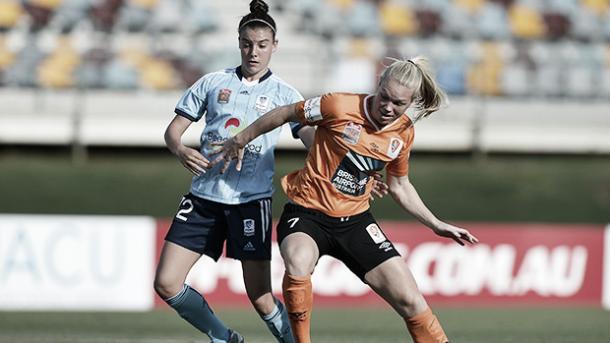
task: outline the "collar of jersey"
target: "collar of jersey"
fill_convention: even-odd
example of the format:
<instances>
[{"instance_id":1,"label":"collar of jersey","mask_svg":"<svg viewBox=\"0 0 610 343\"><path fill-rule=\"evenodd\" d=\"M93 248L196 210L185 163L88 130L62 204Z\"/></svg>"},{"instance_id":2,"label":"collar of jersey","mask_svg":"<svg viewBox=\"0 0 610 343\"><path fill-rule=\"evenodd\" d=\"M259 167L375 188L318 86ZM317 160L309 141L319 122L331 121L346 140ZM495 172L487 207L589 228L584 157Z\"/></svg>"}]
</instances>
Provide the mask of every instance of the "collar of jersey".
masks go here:
<instances>
[{"instance_id":1,"label":"collar of jersey","mask_svg":"<svg viewBox=\"0 0 610 343\"><path fill-rule=\"evenodd\" d=\"M249 86L251 86L264 81L272 75L272 72L269 68L268 70L262 77L257 80L253 81L249 81L245 80L241 71L241 66L237 66L235 69L235 72L239 79L241 81L245 83Z\"/></svg>"}]
</instances>

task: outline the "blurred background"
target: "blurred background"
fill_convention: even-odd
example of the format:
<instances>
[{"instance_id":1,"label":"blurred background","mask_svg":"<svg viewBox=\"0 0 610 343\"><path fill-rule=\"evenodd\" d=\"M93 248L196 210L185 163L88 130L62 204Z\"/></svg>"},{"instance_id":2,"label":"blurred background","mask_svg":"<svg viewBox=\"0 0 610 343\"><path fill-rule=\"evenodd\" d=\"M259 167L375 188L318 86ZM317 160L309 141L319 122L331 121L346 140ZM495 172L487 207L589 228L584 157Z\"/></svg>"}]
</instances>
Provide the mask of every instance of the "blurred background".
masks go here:
<instances>
[{"instance_id":1,"label":"blurred background","mask_svg":"<svg viewBox=\"0 0 610 343\"><path fill-rule=\"evenodd\" d=\"M395 58L428 56L440 83L450 97L451 105L417 124L414 151L411 157L411 179L430 208L441 218L475 228L478 235L488 237L490 251L508 242L516 248L515 292L496 299L488 289L475 298L466 290L456 305L448 294L429 293L458 342L489 342L511 337L513 342L609 342L609 314L600 308L610 306L609 235L603 230L610 221L610 0L269 0L270 13L277 23L279 46L271 61L271 70L308 97L331 91L373 92L381 69ZM151 341L155 336L165 343L201 337L153 298L150 284L160 241L182 195L188 191L190 176L164 147L163 132L183 91L205 73L240 65L236 24L248 11L248 0L0 0L0 342L77 341ZM400 341L404 331L388 309L352 311L344 323L331 321L346 311L330 309L319 316L319 342ZM584 246L586 251L581 287L569 296L550 292L541 277L525 285L521 273L560 269L563 260L567 274L577 266ZM398 237L419 228L389 198L373 202L373 212ZM284 130L279 146L276 179L302 166L306 151ZM220 312L258 342L271 341L251 310L231 309L238 301L225 306L220 299ZM109 279L85 273L91 265L72 265L74 261L103 258L116 263L100 267L100 275L112 275L113 265L128 264L127 256L143 262L124 269L135 274L114 290ZM142 301L123 308L107 300L136 283L147 292ZM193 124L184 141L196 147L203 123ZM275 192L273 210L277 219L286 198L280 190ZM538 246L548 248L548 256L525 263ZM123 240L151 245L132 256L115 254L122 249L139 251L138 245ZM512 302L522 305L510 313L504 306ZM484 309L463 309L470 300ZM372 321L356 330L352 321ZM79 284L77 275L92 280ZM114 312L140 310L137 314Z\"/></svg>"}]
</instances>

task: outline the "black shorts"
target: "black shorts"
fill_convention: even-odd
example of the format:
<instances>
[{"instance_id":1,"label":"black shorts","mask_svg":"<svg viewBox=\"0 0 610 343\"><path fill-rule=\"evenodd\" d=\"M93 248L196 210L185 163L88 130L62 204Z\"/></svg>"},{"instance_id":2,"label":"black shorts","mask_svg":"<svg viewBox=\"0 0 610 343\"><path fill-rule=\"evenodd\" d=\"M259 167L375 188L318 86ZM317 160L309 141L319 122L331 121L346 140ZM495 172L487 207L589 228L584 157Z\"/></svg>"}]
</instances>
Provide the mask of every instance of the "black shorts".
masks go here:
<instances>
[{"instance_id":1,"label":"black shorts","mask_svg":"<svg viewBox=\"0 0 610 343\"><path fill-rule=\"evenodd\" d=\"M308 209L292 203L287 203L278 224L278 242L280 243L289 235L296 232L302 232L312 237L318 247L320 256L329 255L341 260L353 273L366 283L364 279L365 274L383 262L395 256L400 256L393 244L385 235L369 211L364 212L353 216L340 218L328 216L319 211Z\"/></svg>"},{"instance_id":2,"label":"black shorts","mask_svg":"<svg viewBox=\"0 0 610 343\"><path fill-rule=\"evenodd\" d=\"M203 199L187 193L183 198L178 211L164 240L171 242L198 253L207 255L217 261L222 254L223 246L226 239L226 256L239 260L271 260L271 198L267 198L236 205L228 205Z\"/></svg>"}]
</instances>

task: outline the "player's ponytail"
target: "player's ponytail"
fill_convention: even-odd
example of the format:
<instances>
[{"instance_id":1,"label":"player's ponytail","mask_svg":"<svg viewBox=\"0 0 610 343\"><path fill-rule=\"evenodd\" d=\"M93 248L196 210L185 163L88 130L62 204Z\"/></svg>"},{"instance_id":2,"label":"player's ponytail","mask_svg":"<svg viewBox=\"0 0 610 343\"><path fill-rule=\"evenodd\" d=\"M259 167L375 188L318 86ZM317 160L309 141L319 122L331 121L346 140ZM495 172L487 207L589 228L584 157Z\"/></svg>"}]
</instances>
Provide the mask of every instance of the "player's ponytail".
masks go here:
<instances>
[{"instance_id":1,"label":"player's ponytail","mask_svg":"<svg viewBox=\"0 0 610 343\"><path fill-rule=\"evenodd\" d=\"M270 28L273 33L274 38L275 37L276 31L276 25L274 20L268 13L269 7L265 1L261 0L252 0L250 3L250 13L246 15L241 19L239 23L238 32L241 32L243 28L250 27L254 28L257 27L266 27Z\"/></svg>"},{"instance_id":2,"label":"player's ponytail","mask_svg":"<svg viewBox=\"0 0 610 343\"><path fill-rule=\"evenodd\" d=\"M437 111L448 103L448 98L444 91L438 85L434 77L427 59L421 56L419 56L405 60L396 60L384 70L379 81L383 82L389 78L394 79L407 88L414 90L414 97L412 107L413 105L417 112L415 115L414 122Z\"/></svg>"}]
</instances>

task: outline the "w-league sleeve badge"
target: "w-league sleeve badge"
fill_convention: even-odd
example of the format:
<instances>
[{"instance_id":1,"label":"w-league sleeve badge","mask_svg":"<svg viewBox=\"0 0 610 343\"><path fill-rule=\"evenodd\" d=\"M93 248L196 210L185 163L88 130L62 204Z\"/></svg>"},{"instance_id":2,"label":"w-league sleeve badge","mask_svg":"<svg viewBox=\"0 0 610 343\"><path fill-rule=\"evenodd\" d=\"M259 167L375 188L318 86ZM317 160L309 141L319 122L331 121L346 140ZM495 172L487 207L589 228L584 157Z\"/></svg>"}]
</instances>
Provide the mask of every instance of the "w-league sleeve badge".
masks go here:
<instances>
[{"instance_id":1,"label":"w-league sleeve badge","mask_svg":"<svg viewBox=\"0 0 610 343\"><path fill-rule=\"evenodd\" d=\"M226 89L221 89L218 94L217 101L218 103L222 104L226 104L229 102L230 96L232 92L230 89L228 89L224 88Z\"/></svg>"},{"instance_id":2,"label":"w-league sleeve badge","mask_svg":"<svg viewBox=\"0 0 610 343\"><path fill-rule=\"evenodd\" d=\"M353 145L357 144L362 130L362 125L351 122L349 122L344 129L343 134L343 139L348 143Z\"/></svg>"}]
</instances>

